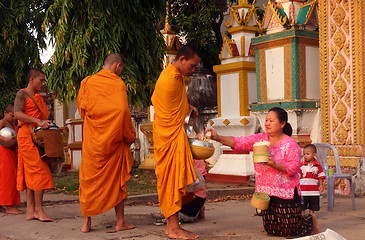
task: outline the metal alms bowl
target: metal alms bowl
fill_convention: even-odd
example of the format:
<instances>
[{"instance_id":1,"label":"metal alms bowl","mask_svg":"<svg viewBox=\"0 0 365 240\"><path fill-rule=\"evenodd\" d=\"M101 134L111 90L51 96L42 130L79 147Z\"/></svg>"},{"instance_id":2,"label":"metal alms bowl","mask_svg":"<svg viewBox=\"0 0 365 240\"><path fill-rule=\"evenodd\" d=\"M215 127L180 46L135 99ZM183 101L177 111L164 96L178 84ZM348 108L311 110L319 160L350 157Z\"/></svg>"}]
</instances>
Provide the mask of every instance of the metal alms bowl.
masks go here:
<instances>
[{"instance_id":1,"label":"metal alms bowl","mask_svg":"<svg viewBox=\"0 0 365 240\"><path fill-rule=\"evenodd\" d=\"M5 138L10 138L17 135L16 131L12 128L8 127L5 127L1 129L0 132L0 136L4 137ZM7 146L8 146L7 144L3 143L0 142L0 144L6 147Z\"/></svg>"},{"instance_id":2,"label":"metal alms bowl","mask_svg":"<svg viewBox=\"0 0 365 240\"><path fill-rule=\"evenodd\" d=\"M214 154L215 148L214 148L212 143L207 142L197 139L189 139L189 142L192 153L194 159L200 160L204 160L209 158Z\"/></svg>"},{"instance_id":3,"label":"metal alms bowl","mask_svg":"<svg viewBox=\"0 0 365 240\"><path fill-rule=\"evenodd\" d=\"M50 125L48 129L58 129L59 128L54 122L50 122ZM33 131L36 132L41 130L43 129L39 126L35 126L37 127L34 127Z\"/></svg>"}]
</instances>

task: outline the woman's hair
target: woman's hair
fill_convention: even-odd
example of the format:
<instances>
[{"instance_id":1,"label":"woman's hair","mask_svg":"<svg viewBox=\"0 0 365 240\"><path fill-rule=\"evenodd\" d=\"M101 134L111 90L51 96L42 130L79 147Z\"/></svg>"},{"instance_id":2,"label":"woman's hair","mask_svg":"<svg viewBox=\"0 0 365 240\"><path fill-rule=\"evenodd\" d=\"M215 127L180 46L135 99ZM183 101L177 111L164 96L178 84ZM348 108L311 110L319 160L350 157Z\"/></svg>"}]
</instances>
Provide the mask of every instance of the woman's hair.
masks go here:
<instances>
[{"instance_id":1,"label":"woman's hair","mask_svg":"<svg viewBox=\"0 0 365 240\"><path fill-rule=\"evenodd\" d=\"M271 111L275 112L280 122L285 122L285 127L284 125L283 131L286 135L291 136L292 134L292 128L290 124L288 122L288 116L287 112L283 109L279 107L274 107L269 110L270 113Z\"/></svg>"}]
</instances>

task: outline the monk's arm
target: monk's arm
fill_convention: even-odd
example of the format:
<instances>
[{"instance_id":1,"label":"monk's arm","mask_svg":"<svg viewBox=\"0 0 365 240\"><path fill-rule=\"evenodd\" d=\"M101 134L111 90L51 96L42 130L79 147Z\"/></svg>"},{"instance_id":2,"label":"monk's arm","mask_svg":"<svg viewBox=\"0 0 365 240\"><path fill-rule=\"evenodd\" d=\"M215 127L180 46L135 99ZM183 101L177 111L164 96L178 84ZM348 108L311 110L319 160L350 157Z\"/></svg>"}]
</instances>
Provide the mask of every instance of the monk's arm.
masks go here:
<instances>
[{"instance_id":1,"label":"monk's arm","mask_svg":"<svg viewBox=\"0 0 365 240\"><path fill-rule=\"evenodd\" d=\"M35 118L24 113L24 110L25 100L27 97L26 93L22 90L20 90L16 95L15 101L14 104L14 115L16 119L21 121L25 123L34 123L40 126L42 124L43 120Z\"/></svg>"}]
</instances>

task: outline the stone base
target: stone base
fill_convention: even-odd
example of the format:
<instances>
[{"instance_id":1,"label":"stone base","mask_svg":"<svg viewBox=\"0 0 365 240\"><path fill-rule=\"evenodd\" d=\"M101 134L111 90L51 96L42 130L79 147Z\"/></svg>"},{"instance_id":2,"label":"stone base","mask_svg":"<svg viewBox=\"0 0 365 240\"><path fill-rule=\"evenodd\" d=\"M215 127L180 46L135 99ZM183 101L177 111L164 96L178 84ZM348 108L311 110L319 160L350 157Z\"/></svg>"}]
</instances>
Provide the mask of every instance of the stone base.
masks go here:
<instances>
[{"instance_id":1,"label":"stone base","mask_svg":"<svg viewBox=\"0 0 365 240\"><path fill-rule=\"evenodd\" d=\"M221 183L225 184L229 184L244 185L250 178L250 176L229 175L227 174L212 174L208 173L206 176L206 182Z\"/></svg>"},{"instance_id":2,"label":"stone base","mask_svg":"<svg viewBox=\"0 0 365 240\"><path fill-rule=\"evenodd\" d=\"M210 169L209 173L212 174L233 175L234 176L248 176L253 175L255 174L253 161L252 158L251 154L237 154L237 152L235 152L224 147L222 147L223 149L223 153L219 158L217 162L212 169Z\"/></svg>"},{"instance_id":3,"label":"stone base","mask_svg":"<svg viewBox=\"0 0 365 240\"><path fill-rule=\"evenodd\" d=\"M149 153L146 157L144 161L140 164L138 168L140 169L147 170L152 170L154 171L156 166L156 162L154 158L154 154L153 153Z\"/></svg>"}]
</instances>

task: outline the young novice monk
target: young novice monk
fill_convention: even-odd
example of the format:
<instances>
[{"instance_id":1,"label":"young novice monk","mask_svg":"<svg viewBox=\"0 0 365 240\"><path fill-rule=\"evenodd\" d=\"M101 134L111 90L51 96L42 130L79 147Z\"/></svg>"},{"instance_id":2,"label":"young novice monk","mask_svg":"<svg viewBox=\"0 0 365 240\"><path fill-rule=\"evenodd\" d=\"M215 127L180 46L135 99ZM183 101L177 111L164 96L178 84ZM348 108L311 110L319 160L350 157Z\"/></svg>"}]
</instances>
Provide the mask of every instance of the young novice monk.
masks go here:
<instances>
[{"instance_id":1,"label":"young novice monk","mask_svg":"<svg viewBox=\"0 0 365 240\"><path fill-rule=\"evenodd\" d=\"M304 215L306 209L309 209L310 214L314 214L314 211L320 211L319 199L320 195L319 189L322 193L323 189L323 180L325 177L323 170L316 158L316 148L313 144L309 144L304 147L303 152L305 161L301 163L300 173L301 177L300 184L303 200L302 214ZM317 187L319 182L319 188Z\"/></svg>"},{"instance_id":2,"label":"young novice monk","mask_svg":"<svg viewBox=\"0 0 365 240\"><path fill-rule=\"evenodd\" d=\"M0 205L7 207L5 208L0 206L0 211L9 214L19 214L24 213L15 207L15 205L20 204L20 195L16 188L16 171L17 159L16 140L16 136L11 138L7 138L0 136L0 188ZM14 124L15 120L14 115L14 104L8 104L5 109L4 114L4 118L0 120L0 130L5 127L13 128L17 132L17 128Z\"/></svg>"}]
</instances>

